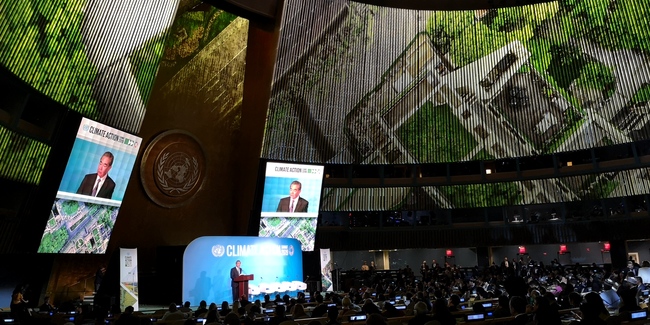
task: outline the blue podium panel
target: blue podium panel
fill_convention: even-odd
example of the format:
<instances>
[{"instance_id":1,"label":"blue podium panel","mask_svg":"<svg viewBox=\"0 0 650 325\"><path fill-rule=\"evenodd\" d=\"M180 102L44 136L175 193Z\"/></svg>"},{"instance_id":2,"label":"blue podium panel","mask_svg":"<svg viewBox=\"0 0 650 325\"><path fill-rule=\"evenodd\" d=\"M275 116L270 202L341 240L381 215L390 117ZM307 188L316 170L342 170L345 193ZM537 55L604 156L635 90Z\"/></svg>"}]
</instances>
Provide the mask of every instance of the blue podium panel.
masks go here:
<instances>
[{"instance_id":1,"label":"blue podium panel","mask_svg":"<svg viewBox=\"0 0 650 325\"><path fill-rule=\"evenodd\" d=\"M298 240L291 238L269 238L234 236L211 236L197 238L188 245L183 256L183 282L182 297L183 301L189 301L193 305L199 305L200 300L205 300L209 304L213 302L219 304L223 301L232 302L230 271L235 265L237 260L241 261L241 267L244 273L254 275L254 280L249 282L249 290L252 294L251 300L257 299L265 294L291 294L299 290L303 281L301 244Z\"/></svg>"}]
</instances>

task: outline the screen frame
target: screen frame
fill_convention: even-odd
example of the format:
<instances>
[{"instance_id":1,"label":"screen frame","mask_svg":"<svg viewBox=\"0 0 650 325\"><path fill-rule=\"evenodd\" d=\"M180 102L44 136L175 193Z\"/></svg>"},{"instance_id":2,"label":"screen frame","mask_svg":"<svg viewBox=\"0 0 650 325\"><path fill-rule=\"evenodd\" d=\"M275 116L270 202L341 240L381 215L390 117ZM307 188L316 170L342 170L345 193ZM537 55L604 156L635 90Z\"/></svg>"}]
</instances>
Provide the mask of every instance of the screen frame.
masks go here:
<instances>
[{"instance_id":1,"label":"screen frame","mask_svg":"<svg viewBox=\"0 0 650 325\"><path fill-rule=\"evenodd\" d=\"M315 250L320 214L320 210L325 174L325 164L319 164L266 160L262 160L259 171L257 196L259 204L258 208L259 217L258 222L251 222L251 225L258 225L256 230L250 229L251 234L261 237L272 237L295 238L301 242L301 251L311 251ZM294 220L300 224L309 223L308 228L314 228L313 233L308 236L295 236L288 235L276 236L268 226L271 218L304 218L310 220ZM307 212L296 212L287 217L288 212L277 212L284 207L283 203L289 197L289 189L293 181L299 181L301 185L300 199L307 200Z\"/></svg>"}]
</instances>

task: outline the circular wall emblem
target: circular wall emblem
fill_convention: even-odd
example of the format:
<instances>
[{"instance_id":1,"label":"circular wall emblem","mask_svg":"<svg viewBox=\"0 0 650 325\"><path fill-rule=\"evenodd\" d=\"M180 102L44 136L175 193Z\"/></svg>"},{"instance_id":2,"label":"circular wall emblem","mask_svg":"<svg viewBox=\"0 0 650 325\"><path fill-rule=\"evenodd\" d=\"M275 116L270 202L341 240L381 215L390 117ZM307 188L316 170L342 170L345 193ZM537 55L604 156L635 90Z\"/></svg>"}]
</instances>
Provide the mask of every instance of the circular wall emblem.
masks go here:
<instances>
[{"instance_id":1,"label":"circular wall emblem","mask_svg":"<svg viewBox=\"0 0 650 325\"><path fill-rule=\"evenodd\" d=\"M212 255L216 257L221 257L224 255L225 251L225 250L224 246L220 245L214 245L212 248Z\"/></svg>"},{"instance_id":2,"label":"circular wall emblem","mask_svg":"<svg viewBox=\"0 0 650 325\"><path fill-rule=\"evenodd\" d=\"M141 165L141 179L146 193L154 202L164 207L172 208L184 205L192 198L201 187L205 172L205 154L197 139L187 132L180 130L169 130L155 137L145 151Z\"/></svg>"}]
</instances>

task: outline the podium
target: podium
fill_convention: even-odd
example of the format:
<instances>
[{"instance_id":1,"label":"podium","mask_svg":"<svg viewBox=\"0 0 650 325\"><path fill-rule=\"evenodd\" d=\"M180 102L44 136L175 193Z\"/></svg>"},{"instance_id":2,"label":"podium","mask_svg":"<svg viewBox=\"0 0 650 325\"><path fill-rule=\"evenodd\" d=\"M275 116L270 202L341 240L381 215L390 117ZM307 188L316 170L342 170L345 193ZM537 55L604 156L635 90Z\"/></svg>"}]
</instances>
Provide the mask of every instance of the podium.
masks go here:
<instances>
[{"instance_id":1,"label":"podium","mask_svg":"<svg viewBox=\"0 0 650 325\"><path fill-rule=\"evenodd\" d=\"M241 275L237 277L234 278L234 282L237 283L238 287L239 297L237 298L241 299L241 296L245 295L247 301L249 299L248 294L248 282L252 280L254 280L254 276L251 274L249 275Z\"/></svg>"}]
</instances>

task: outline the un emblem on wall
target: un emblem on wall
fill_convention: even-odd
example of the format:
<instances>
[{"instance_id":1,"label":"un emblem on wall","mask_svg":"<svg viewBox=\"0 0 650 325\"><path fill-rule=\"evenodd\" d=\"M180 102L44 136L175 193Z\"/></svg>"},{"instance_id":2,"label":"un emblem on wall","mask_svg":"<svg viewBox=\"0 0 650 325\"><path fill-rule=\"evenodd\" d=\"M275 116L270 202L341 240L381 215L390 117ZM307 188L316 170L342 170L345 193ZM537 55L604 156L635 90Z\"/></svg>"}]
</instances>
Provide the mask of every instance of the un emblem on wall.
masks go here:
<instances>
[{"instance_id":1,"label":"un emblem on wall","mask_svg":"<svg viewBox=\"0 0 650 325\"><path fill-rule=\"evenodd\" d=\"M212 255L216 257L221 257L224 255L225 251L225 250L224 246L220 245L214 245L212 248Z\"/></svg>"},{"instance_id":2,"label":"un emblem on wall","mask_svg":"<svg viewBox=\"0 0 650 325\"><path fill-rule=\"evenodd\" d=\"M179 130L171 130L158 135L147 148L144 154L141 167L141 178L147 195L156 203L164 207L178 207L188 202L201 187L205 171L205 156L201 145L190 133Z\"/></svg>"},{"instance_id":3,"label":"un emblem on wall","mask_svg":"<svg viewBox=\"0 0 650 325\"><path fill-rule=\"evenodd\" d=\"M185 194L195 186L199 175L199 168L197 158L190 156L184 152L177 151L173 152L165 152L159 157L156 172L156 181L159 188L168 195L173 196L180 196Z\"/></svg>"}]
</instances>

